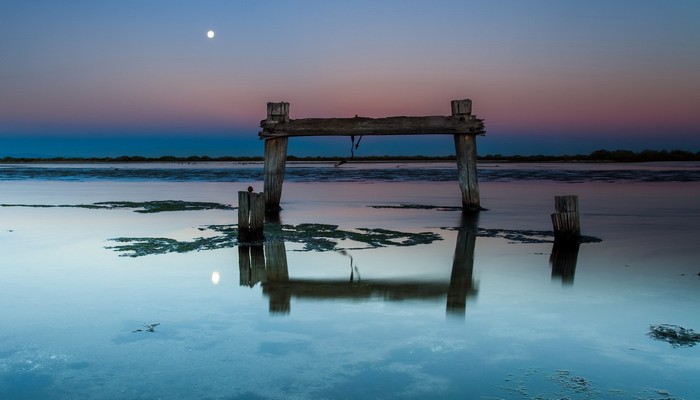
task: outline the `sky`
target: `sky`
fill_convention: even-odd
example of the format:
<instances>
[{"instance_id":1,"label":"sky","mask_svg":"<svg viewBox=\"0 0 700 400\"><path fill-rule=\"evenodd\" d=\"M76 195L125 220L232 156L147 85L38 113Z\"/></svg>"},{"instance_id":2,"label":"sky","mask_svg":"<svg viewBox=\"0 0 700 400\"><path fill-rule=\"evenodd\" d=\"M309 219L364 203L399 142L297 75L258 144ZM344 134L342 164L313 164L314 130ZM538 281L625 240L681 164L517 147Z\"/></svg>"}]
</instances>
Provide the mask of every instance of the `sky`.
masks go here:
<instances>
[{"instance_id":1,"label":"sky","mask_svg":"<svg viewBox=\"0 0 700 400\"><path fill-rule=\"evenodd\" d=\"M485 120L486 136L477 138L478 154L586 154L598 149L681 149L700 152L700 0L598 0L576 1L542 0L469 0L236 1L132 0L110 1L78 0L1 0L0 5L0 156L114 157L128 154L155 157L166 155L250 156L263 155L263 142L256 137L269 100L290 102L290 118L416 115L450 115L450 100L471 98L475 115ZM452 137L438 136L365 137L355 155L447 155L455 153ZM351 142L346 138L290 138L289 153L300 156L349 156ZM207 38L208 29L216 32L214 39Z\"/></svg>"}]
</instances>

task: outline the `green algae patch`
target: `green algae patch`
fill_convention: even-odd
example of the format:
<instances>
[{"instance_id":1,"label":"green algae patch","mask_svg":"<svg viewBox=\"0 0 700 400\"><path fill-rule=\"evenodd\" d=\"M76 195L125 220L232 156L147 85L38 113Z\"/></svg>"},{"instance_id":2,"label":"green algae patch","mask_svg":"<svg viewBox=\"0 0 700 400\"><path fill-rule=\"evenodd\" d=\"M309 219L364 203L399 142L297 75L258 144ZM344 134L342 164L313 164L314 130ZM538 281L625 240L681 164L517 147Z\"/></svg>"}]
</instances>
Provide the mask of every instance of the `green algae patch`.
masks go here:
<instances>
[{"instance_id":1,"label":"green algae patch","mask_svg":"<svg viewBox=\"0 0 700 400\"><path fill-rule=\"evenodd\" d=\"M650 325L648 336L653 339L668 342L673 348L684 347L692 347L699 343L700 343L700 333L696 333L693 329L687 329L681 326L668 324L661 324L657 325Z\"/></svg>"},{"instance_id":2,"label":"green algae patch","mask_svg":"<svg viewBox=\"0 0 700 400\"><path fill-rule=\"evenodd\" d=\"M499 238L507 240L510 244L526 244L549 243L554 242L554 231L524 230L493 229L479 228L473 228L472 231L474 231L477 237L494 238ZM579 243L601 243L602 239L595 237L582 235L579 239ZM469 228L450 227L443 227L444 230L458 231Z\"/></svg>"},{"instance_id":3,"label":"green algae patch","mask_svg":"<svg viewBox=\"0 0 700 400\"><path fill-rule=\"evenodd\" d=\"M425 210L448 211L462 211L462 206L437 206L433 205L413 204L401 204L399 205L372 205L367 207L378 209L408 209Z\"/></svg>"},{"instance_id":4,"label":"green algae patch","mask_svg":"<svg viewBox=\"0 0 700 400\"><path fill-rule=\"evenodd\" d=\"M143 202L121 201L116 201L100 202L89 204L65 205L20 204L0 204L0 207L17 207L40 208L72 208L95 209L107 210L128 209L138 213L152 213L182 211L217 210L234 210L238 208L228 205L219 203L207 202L195 202L176 200L163 200L159 201L147 201Z\"/></svg>"},{"instance_id":5,"label":"green algae patch","mask_svg":"<svg viewBox=\"0 0 700 400\"><path fill-rule=\"evenodd\" d=\"M349 241L357 245L351 249L367 249L394 246L412 246L420 244L428 244L441 239L440 235L432 232L411 233L380 229L361 228L354 230L342 230L336 225L316 224L283 225L277 224L265 224L265 240L255 244L260 245L272 242L288 242L305 244L301 251L326 251L349 250L350 248L341 246L341 242L345 243ZM210 236L194 238L190 241L182 241L169 238L147 237L143 238L119 238L109 239L118 244L105 247L121 253L121 256L136 257L151 255L173 253L183 253L195 251L213 250L234 247L238 244L237 237L238 231L236 225L209 225L197 228L203 232L209 232Z\"/></svg>"},{"instance_id":6,"label":"green algae patch","mask_svg":"<svg viewBox=\"0 0 700 400\"><path fill-rule=\"evenodd\" d=\"M359 246L352 249L373 248L396 246L412 246L420 244L428 244L441 239L438 234L431 232L410 233L376 228L359 228L355 230L341 230L337 225L321 224L284 225L272 224L265 226L265 236L267 241L283 241L305 244L303 251L325 251L348 250L350 248L339 248L339 241L350 241L358 243Z\"/></svg>"},{"instance_id":7,"label":"green algae patch","mask_svg":"<svg viewBox=\"0 0 700 400\"><path fill-rule=\"evenodd\" d=\"M167 200L163 201L133 202L126 201L93 203L95 205L110 209L133 209L134 212L141 213L153 213L179 211L219 210L234 210L238 208L229 205L211 202L192 202L176 200Z\"/></svg>"}]
</instances>

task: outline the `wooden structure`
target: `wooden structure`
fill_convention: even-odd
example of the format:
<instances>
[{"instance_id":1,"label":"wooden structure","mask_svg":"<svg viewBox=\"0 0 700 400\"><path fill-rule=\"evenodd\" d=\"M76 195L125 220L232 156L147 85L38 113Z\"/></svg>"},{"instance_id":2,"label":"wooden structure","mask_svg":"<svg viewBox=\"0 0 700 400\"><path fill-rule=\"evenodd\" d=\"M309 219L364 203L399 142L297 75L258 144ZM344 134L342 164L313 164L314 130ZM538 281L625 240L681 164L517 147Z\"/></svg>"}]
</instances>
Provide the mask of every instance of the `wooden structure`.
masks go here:
<instances>
[{"instance_id":1,"label":"wooden structure","mask_svg":"<svg viewBox=\"0 0 700 400\"><path fill-rule=\"evenodd\" d=\"M476 160L477 156L475 136L485 134L483 120L477 118L471 114L472 104L470 99L451 101L451 116L443 116L368 118L363 117L345 118L321 118L289 119L289 102L267 103L267 118L261 121L259 137L265 140L264 173L264 192L267 213L279 211L287 153L288 138L295 136L346 136L399 135L417 135L448 134L454 136L459 182L462 194L462 206L465 211L477 212L481 209L477 176Z\"/></svg>"},{"instance_id":2,"label":"wooden structure","mask_svg":"<svg viewBox=\"0 0 700 400\"><path fill-rule=\"evenodd\" d=\"M578 203L578 196L572 195L567 196L555 196L555 212L551 216L555 238L550 259L550 264L552 268L552 278L561 278L563 284L570 285L573 283L579 250L581 237L580 230L580 223Z\"/></svg>"},{"instance_id":3,"label":"wooden structure","mask_svg":"<svg viewBox=\"0 0 700 400\"><path fill-rule=\"evenodd\" d=\"M263 240L264 237L263 228L265 213L265 202L263 193L252 193L252 187L250 191L239 191L238 194L239 205L238 210L238 240L242 243L249 243Z\"/></svg>"},{"instance_id":4,"label":"wooden structure","mask_svg":"<svg viewBox=\"0 0 700 400\"><path fill-rule=\"evenodd\" d=\"M574 242L578 242L580 238L580 223L578 205L578 196L573 195L569 196L555 196L555 212L551 216L555 237L555 241Z\"/></svg>"}]
</instances>

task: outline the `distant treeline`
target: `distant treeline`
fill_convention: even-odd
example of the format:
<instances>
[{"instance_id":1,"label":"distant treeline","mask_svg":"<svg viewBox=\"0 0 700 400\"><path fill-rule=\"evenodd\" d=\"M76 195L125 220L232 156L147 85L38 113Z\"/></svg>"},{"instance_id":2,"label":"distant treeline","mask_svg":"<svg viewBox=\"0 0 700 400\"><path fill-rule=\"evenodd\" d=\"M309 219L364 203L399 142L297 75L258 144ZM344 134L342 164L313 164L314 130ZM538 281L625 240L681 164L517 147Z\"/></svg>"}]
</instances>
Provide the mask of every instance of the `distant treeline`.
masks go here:
<instances>
[{"instance_id":1,"label":"distant treeline","mask_svg":"<svg viewBox=\"0 0 700 400\"><path fill-rule=\"evenodd\" d=\"M587 155L563 155L555 156L535 155L521 156L517 155L505 156L498 154L493 155L479 156L478 160L497 161L534 162L573 162L577 161L592 162L647 162L670 161L700 161L700 151L696 152L681 150L646 150L639 152L635 152L627 150L597 150Z\"/></svg>"},{"instance_id":2,"label":"distant treeline","mask_svg":"<svg viewBox=\"0 0 700 400\"><path fill-rule=\"evenodd\" d=\"M639 152L635 152L627 150L598 150L586 155L511 155L491 154L477 157L481 161L518 162L647 162L670 161L700 161L700 151L696 152L681 150L646 150ZM229 156L218 157L200 156L179 157L173 156L152 157L132 156L122 156L118 157L62 157L42 158L38 157L28 158L5 157L0 159L0 163L122 163L145 162L171 162L184 163L207 162L255 162L264 161L262 156L247 157ZM362 156L352 157L353 161L381 162L386 161L450 161L455 160L455 155L449 156ZM286 160L307 162L349 160L347 157L329 157L325 156L309 157L301 157L290 155Z\"/></svg>"}]
</instances>

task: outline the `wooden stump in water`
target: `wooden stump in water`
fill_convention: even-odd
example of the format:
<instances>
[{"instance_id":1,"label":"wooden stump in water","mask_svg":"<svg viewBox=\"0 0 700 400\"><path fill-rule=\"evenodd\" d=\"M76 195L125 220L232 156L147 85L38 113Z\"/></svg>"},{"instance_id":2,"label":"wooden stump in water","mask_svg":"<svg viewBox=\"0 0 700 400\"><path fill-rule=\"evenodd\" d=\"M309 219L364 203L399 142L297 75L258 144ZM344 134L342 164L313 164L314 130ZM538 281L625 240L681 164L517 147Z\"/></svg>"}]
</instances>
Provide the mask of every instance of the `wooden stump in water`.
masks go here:
<instances>
[{"instance_id":1,"label":"wooden stump in water","mask_svg":"<svg viewBox=\"0 0 700 400\"><path fill-rule=\"evenodd\" d=\"M256 193L240 191L238 194L239 199L238 218L238 239L240 243L249 243L263 240L264 236L263 228L265 215L265 196L261 193Z\"/></svg>"},{"instance_id":2,"label":"wooden stump in water","mask_svg":"<svg viewBox=\"0 0 700 400\"><path fill-rule=\"evenodd\" d=\"M578 205L578 196L571 195L569 196L555 196L555 212L551 216L555 237L555 241L578 242L580 238L580 223Z\"/></svg>"}]
</instances>

